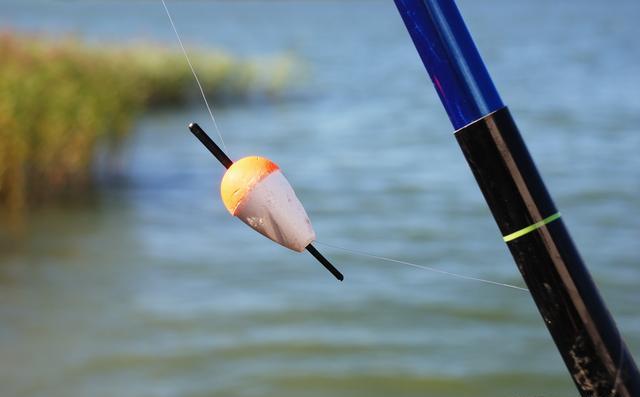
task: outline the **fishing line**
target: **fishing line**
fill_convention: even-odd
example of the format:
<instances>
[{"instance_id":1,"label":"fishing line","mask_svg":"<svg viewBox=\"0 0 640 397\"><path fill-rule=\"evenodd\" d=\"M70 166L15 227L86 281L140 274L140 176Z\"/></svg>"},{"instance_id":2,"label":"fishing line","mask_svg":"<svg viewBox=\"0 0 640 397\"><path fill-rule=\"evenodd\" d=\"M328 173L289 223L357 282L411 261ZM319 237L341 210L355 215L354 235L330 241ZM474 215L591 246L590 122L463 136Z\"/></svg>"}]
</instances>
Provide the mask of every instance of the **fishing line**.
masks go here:
<instances>
[{"instance_id":1,"label":"fishing line","mask_svg":"<svg viewBox=\"0 0 640 397\"><path fill-rule=\"evenodd\" d=\"M528 292L530 291L525 288L517 286L485 279L455 273L427 266L373 254L365 252L338 246L331 244L321 242L316 240L315 243L321 245L331 248L344 251L356 255L372 259L404 265L441 274L450 276L456 278L479 282L518 290ZM180 35L176 27L170 12L166 4L165 0L161 0L162 4L179 44L183 54L193 75L212 121L218 136L224 149L227 150L225 143L201 83L185 48Z\"/></svg>"},{"instance_id":2,"label":"fishing line","mask_svg":"<svg viewBox=\"0 0 640 397\"><path fill-rule=\"evenodd\" d=\"M218 136L224 149L228 151L221 133L211 108L206 97L205 93L197 74L194 68L186 50L184 46L179 33L174 23L173 19L169 10L165 2L165 0L161 0L165 11L185 58L199 88L200 92L205 104L214 126Z\"/></svg>"},{"instance_id":3,"label":"fishing line","mask_svg":"<svg viewBox=\"0 0 640 397\"><path fill-rule=\"evenodd\" d=\"M372 254L365 252L342 247L322 242L315 240L316 244L344 251L352 254L382 261L391 262L429 271L446 275L457 278L485 283L509 288L529 292L529 290L525 288L513 285L465 275L455 273L427 266L409 262L386 257Z\"/></svg>"}]
</instances>

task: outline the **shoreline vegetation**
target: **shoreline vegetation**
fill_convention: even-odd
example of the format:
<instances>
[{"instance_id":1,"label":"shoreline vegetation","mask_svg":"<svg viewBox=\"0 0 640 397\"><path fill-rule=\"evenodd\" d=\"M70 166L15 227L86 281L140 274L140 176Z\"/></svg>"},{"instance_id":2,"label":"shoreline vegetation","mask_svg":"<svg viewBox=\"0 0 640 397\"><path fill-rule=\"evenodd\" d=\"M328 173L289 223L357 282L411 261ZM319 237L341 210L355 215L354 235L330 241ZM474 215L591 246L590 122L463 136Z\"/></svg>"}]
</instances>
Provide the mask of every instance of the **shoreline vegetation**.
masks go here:
<instances>
[{"instance_id":1,"label":"shoreline vegetation","mask_svg":"<svg viewBox=\"0 0 640 397\"><path fill-rule=\"evenodd\" d=\"M26 36L8 32L0 32L0 164L0 208L18 214L31 206L86 191L94 182L94 165L100 151L114 152L131 130L136 117L144 110L165 107L179 107L198 99L200 95L182 53L156 44L140 44L125 46L92 46L75 38L53 39L37 36ZM189 52L207 96L219 102L245 100L253 96L276 98L289 84L295 64L294 58L287 55L256 59L238 59L219 51L202 50Z\"/></svg>"}]
</instances>

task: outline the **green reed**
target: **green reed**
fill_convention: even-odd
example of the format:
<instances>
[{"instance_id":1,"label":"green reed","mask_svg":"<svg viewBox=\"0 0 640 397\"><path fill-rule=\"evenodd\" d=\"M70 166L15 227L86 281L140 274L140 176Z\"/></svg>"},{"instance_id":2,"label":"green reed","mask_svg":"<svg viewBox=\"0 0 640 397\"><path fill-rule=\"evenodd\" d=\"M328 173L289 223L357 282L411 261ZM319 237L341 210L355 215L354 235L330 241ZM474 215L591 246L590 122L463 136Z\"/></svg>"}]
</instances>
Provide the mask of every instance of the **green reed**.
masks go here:
<instances>
[{"instance_id":1,"label":"green reed","mask_svg":"<svg viewBox=\"0 0 640 397\"><path fill-rule=\"evenodd\" d=\"M180 106L191 100L198 100L199 93L181 52L149 44L125 47L91 46L71 38L56 40L34 37L22 37L9 33L0 33L0 206L18 212L31 205L85 190L93 184L94 164L100 148L115 147L130 130L135 117L144 109L155 106ZM194 51L191 56L207 95L222 100L234 100L256 95L271 97L281 92L288 82L293 63L290 57L278 57L260 60L239 60L223 52Z\"/></svg>"}]
</instances>

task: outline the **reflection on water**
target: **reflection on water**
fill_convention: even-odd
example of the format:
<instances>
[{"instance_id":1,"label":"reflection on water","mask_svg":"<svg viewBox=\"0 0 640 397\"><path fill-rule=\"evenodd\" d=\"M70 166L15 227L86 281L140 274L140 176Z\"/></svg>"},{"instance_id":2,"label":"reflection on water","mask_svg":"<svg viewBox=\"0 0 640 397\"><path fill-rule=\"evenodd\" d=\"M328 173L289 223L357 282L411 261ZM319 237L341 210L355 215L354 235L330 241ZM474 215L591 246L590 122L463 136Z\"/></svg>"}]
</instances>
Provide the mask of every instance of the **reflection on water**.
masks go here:
<instances>
[{"instance_id":1,"label":"reflection on water","mask_svg":"<svg viewBox=\"0 0 640 397\"><path fill-rule=\"evenodd\" d=\"M126 153L126 183L107 186L97 203L80 207L39 209L30 217L28 238L2 256L0 270L0 394L8 396L349 396L429 395L544 396L575 395L573 386L528 294L323 249L345 273L345 283L337 283L309 256L283 250L228 216L218 197L217 187L223 169L186 130L186 123L197 120L208 129L205 109L197 107L148 115L140 121ZM217 115L233 158L258 153L278 161L308 210L321 241L516 285L522 283L456 144L446 119L391 1L172 3L177 23L187 41L204 45L218 44L243 55L288 50L305 60L312 73L285 102L218 109ZM506 102L512 109L562 213L636 356L640 353L639 232L640 190L639 123L640 47L636 46L638 5L634 2L579 4L492 1L489 7L466 0L460 4ZM175 42L160 5L153 2L101 2L4 3L0 24L54 32L73 31L96 41L143 37Z\"/></svg>"}]
</instances>

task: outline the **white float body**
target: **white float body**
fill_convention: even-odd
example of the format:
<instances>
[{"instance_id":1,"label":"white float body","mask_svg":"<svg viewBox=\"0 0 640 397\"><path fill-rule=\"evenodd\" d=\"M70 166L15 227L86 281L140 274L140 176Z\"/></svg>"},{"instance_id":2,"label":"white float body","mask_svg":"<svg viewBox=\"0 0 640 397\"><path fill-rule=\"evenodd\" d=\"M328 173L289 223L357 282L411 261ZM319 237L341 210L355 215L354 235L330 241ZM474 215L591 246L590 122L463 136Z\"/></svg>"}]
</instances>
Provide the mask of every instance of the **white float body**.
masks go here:
<instances>
[{"instance_id":1,"label":"white float body","mask_svg":"<svg viewBox=\"0 0 640 397\"><path fill-rule=\"evenodd\" d=\"M277 243L297 252L302 252L316 237L307 213L287 180L279 169L272 172L254 185L237 206L233 214L255 230Z\"/></svg>"}]
</instances>

